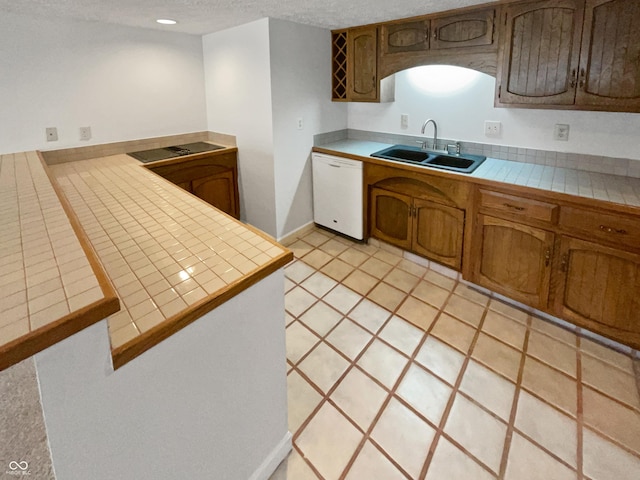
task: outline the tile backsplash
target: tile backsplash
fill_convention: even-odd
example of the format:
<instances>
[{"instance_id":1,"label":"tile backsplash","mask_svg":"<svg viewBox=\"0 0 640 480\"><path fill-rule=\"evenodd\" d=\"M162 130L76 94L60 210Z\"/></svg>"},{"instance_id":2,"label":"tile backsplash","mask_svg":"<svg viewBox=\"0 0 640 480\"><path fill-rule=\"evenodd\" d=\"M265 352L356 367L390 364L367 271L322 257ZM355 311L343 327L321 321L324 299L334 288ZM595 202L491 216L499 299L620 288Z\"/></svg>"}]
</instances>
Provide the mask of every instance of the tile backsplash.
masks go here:
<instances>
[{"instance_id":1,"label":"tile backsplash","mask_svg":"<svg viewBox=\"0 0 640 480\"><path fill-rule=\"evenodd\" d=\"M512 161L580 170L640 178L640 160L592 155L523 148L519 147L459 141L463 153L482 155L493 158ZM418 136L404 135L348 129L314 135L314 146L348 139L379 142L381 143L415 145L417 141L423 141L425 136ZM455 139L439 139L437 148L445 150L447 144L456 143Z\"/></svg>"}]
</instances>

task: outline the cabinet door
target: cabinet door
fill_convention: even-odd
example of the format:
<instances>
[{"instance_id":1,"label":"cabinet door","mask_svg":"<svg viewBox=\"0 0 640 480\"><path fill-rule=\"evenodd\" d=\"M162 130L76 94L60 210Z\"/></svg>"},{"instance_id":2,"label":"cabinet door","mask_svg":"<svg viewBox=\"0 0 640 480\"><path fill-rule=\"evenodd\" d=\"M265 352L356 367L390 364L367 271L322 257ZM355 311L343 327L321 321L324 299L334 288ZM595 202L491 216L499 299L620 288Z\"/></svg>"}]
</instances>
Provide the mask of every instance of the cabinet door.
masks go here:
<instances>
[{"instance_id":1,"label":"cabinet door","mask_svg":"<svg viewBox=\"0 0 640 480\"><path fill-rule=\"evenodd\" d=\"M572 105L575 99L576 79L578 66L583 14L583 0L559 0L510 5L506 7L506 30L503 42L503 56L498 88L498 104L532 104Z\"/></svg>"},{"instance_id":2,"label":"cabinet door","mask_svg":"<svg viewBox=\"0 0 640 480\"><path fill-rule=\"evenodd\" d=\"M384 54L389 54L420 51L425 51L429 49L429 20L386 24L382 26L382 46Z\"/></svg>"},{"instance_id":3,"label":"cabinet door","mask_svg":"<svg viewBox=\"0 0 640 480\"><path fill-rule=\"evenodd\" d=\"M476 12L433 19L431 22L433 32L431 42L431 49L440 49L487 45L491 45L493 40L495 9L488 9Z\"/></svg>"},{"instance_id":4,"label":"cabinet door","mask_svg":"<svg viewBox=\"0 0 640 480\"><path fill-rule=\"evenodd\" d=\"M438 204L430 201L414 199L413 242L413 251L418 254L460 271L462 260L462 247L465 211L456 208Z\"/></svg>"},{"instance_id":5,"label":"cabinet door","mask_svg":"<svg viewBox=\"0 0 640 480\"><path fill-rule=\"evenodd\" d=\"M353 100L376 101L378 97L377 62L377 27L352 28L348 32L348 100Z\"/></svg>"},{"instance_id":6,"label":"cabinet door","mask_svg":"<svg viewBox=\"0 0 640 480\"><path fill-rule=\"evenodd\" d=\"M371 213L371 236L397 246L406 250L410 249L412 244L411 229L411 219L410 214L412 205L410 196L400 194L376 188L372 188L370 197Z\"/></svg>"},{"instance_id":7,"label":"cabinet door","mask_svg":"<svg viewBox=\"0 0 640 480\"><path fill-rule=\"evenodd\" d=\"M560 264L554 302L555 313L572 322L640 349L640 255L606 247L585 241L567 237L561 239L560 256Z\"/></svg>"},{"instance_id":8,"label":"cabinet door","mask_svg":"<svg viewBox=\"0 0 640 480\"><path fill-rule=\"evenodd\" d=\"M479 237L475 240L481 243L479 258L473 259L473 281L485 287L537 308L546 308L548 299L551 266L550 268L554 234L550 232L509 221L482 215L478 215L478 229Z\"/></svg>"},{"instance_id":9,"label":"cabinet door","mask_svg":"<svg viewBox=\"0 0 640 480\"><path fill-rule=\"evenodd\" d=\"M586 0L584 35L582 43L580 68L576 98L576 105L598 105L621 111L640 111L640 3L636 0Z\"/></svg>"},{"instance_id":10,"label":"cabinet door","mask_svg":"<svg viewBox=\"0 0 640 480\"><path fill-rule=\"evenodd\" d=\"M235 177L232 169L209 177L199 179L192 181L192 190L193 194L221 210L237 218L239 217L237 200L235 196Z\"/></svg>"}]
</instances>

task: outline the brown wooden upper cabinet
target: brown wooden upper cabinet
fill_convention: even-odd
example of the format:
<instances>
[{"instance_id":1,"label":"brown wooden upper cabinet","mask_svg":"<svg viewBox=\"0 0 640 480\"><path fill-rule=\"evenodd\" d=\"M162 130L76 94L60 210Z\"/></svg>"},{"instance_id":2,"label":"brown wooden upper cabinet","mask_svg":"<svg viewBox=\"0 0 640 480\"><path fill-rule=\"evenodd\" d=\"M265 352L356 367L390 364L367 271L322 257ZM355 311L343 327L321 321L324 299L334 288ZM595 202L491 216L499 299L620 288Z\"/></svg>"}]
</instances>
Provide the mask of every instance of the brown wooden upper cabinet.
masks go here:
<instances>
[{"instance_id":1,"label":"brown wooden upper cabinet","mask_svg":"<svg viewBox=\"0 0 640 480\"><path fill-rule=\"evenodd\" d=\"M593 106L612 107L616 110L640 111L640 2L636 0L587 0L586 4L580 65L577 83L576 104Z\"/></svg>"},{"instance_id":2,"label":"brown wooden upper cabinet","mask_svg":"<svg viewBox=\"0 0 640 480\"><path fill-rule=\"evenodd\" d=\"M366 27L362 28L350 29L347 36L348 42L349 59L347 68L348 76L348 80L347 85L351 100L369 100L373 101L377 100L378 96L377 59L377 27Z\"/></svg>"},{"instance_id":3,"label":"brown wooden upper cabinet","mask_svg":"<svg viewBox=\"0 0 640 480\"><path fill-rule=\"evenodd\" d=\"M507 5L504 10L505 33L498 76L496 106L544 107L561 106L568 108L594 110L640 111L640 29L640 3L636 0L545 0Z\"/></svg>"},{"instance_id":4,"label":"brown wooden upper cabinet","mask_svg":"<svg viewBox=\"0 0 640 480\"><path fill-rule=\"evenodd\" d=\"M495 9L491 8L464 14L450 15L415 21L392 22L382 25L382 36L383 54L390 54L464 47L490 45L494 42L494 25Z\"/></svg>"}]
</instances>

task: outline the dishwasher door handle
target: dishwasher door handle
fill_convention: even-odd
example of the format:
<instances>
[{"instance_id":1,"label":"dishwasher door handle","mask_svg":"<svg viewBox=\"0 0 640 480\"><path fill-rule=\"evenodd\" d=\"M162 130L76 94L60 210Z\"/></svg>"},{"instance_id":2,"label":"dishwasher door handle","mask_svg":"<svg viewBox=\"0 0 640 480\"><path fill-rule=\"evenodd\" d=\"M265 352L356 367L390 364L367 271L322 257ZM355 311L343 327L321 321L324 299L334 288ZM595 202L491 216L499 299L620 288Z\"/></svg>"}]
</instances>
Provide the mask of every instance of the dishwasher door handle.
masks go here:
<instances>
[{"instance_id":1,"label":"dishwasher door handle","mask_svg":"<svg viewBox=\"0 0 640 480\"><path fill-rule=\"evenodd\" d=\"M340 165L332 164L327 164L330 166L336 168L341 168L341 166Z\"/></svg>"}]
</instances>

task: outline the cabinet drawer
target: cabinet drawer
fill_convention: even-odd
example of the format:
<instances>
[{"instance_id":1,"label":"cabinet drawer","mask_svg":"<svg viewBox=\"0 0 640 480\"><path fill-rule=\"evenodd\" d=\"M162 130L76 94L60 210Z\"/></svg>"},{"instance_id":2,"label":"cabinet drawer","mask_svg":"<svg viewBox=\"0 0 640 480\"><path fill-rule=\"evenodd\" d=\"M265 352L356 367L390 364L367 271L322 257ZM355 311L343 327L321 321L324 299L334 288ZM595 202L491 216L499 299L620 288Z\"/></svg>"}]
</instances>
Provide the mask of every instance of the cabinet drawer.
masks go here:
<instances>
[{"instance_id":1,"label":"cabinet drawer","mask_svg":"<svg viewBox=\"0 0 640 480\"><path fill-rule=\"evenodd\" d=\"M597 212L571 207L561 207L559 223L563 227L569 229L575 234L581 234L589 238L595 237L622 245L628 246L636 249L640 248L640 217L635 218L611 212Z\"/></svg>"},{"instance_id":2,"label":"cabinet drawer","mask_svg":"<svg viewBox=\"0 0 640 480\"><path fill-rule=\"evenodd\" d=\"M552 223L556 223L558 212L558 206L553 204L511 195L485 190L480 190L480 204L482 209L493 212L497 212L510 215L514 215L528 219Z\"/></svg>"}]
</instances>

